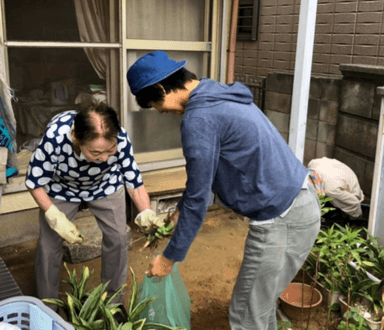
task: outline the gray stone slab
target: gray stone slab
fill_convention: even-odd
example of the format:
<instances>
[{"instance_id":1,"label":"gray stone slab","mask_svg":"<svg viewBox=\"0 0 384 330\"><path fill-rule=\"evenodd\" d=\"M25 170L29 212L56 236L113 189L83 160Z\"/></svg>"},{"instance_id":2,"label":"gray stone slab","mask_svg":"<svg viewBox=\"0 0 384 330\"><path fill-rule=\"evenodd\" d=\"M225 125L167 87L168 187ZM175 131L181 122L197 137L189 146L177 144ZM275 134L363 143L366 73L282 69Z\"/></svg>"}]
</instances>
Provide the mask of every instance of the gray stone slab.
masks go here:
<instances>
[{"instance_id":1,"label":"gray stone slab","mask_svg":"<svg viewBox=\"0 0 384 330\"><path fill-rule=\"evenodd\" d=\"M267 110L280 111L278 112L288 113L288 115L291 111L291 95L287 94L272 92L267 91L265 94L265 104L264 108Z\"/></svg>"},{"instance_id":2,"label":"gray stone slab","mask_svg":"<svg viewBox=\"0 0 384 330\"><path fill-rule=\"evenodd\" d=\"M340 111L359 116L367 118L372 118L372 111L376 89L376 85L369 83L357 81L346 80L342 82L341 90Z\"/></svg>"},{"instance_id":3,"label":"gray stone slab","mask_svg":"<svg viewBox=\"0 0 384 330\"><path fill-rule=\"evenodd\" d=\"M317 142L316 145L316 157L314 158L320 158L324 157L331 158L333 157L334 145L330 145L322 142Z\"/></svg>"},{"instance_id":4,"label":"gray stone slab","mask_svg":"<svg viewBox=\"0 0 384 330\"><path fill-rule=\"evenodd\" d=\"M320 100L318 99L310 98L308 104L308 119L312 119L316 120L319 118Z\"/></svg>"},{"instance_id":5,"label":"gray stone slab","mask_svg":"<svg viewBox=\"0 0 384 330\"><path fill-rule=\"evenodd\" d=\"M73 264L87 261L101 256L102 242L102 233L97 224L96 220L94 216L87 216L89 217L77 218L74 222L79 229L84 235L84 240L82 244L69 244L66 242L64 242L63 247L63 260L69 263L73 263ZM128 249L132 248L132 235L131 228L127 225L126 229L128 241Z\"/></svg>"},{"instance_id":6,"label":"gray stone slab","mask_svg":"<svg viewBox=\"0 0 384 330\"><path fill-rule=\"evenodd\" d=\"M380 83L384 83L384 67L378 65L356 64L340 64L339 69L342 73L345 78L350 79L363 79L369 81L375 81L380 84Z\"/></svg>"},{"instance_id":7,"label":"gray stone slab","mask_svg":"<svg viewBox=\"0 0 384 330\"><path fill-rule=\"evenodd\" d=\"M330 101L338 102L340 97L340 95L341 79L335 78L328 78L320 77L318 79L321 86L322 93L321 98L322 99Z\"/></svg>"},{"instance_id":8,"label":"gray stone slab","mask_svg":"<svg viewBox=\"0 0 384 330\"><path fill-rule=\"evenodd\" d=\"M323 94L323 87L319 78L313 77L312 76L310 83L309 97L312 98L317 99L321 99L321 98Z\"/></svg>"},{"instance_id":9,"label":"gray stone slab","mask_svg":"<svg viewBox=\"0 0 384 330\"><path fill-rule=\"evenodd\" d=\"M268 91L275 92L279 93L292 94L293 86L293 74L291 73L273 73L267 75L266 84L266 90Z\"/></svg>"},{"instance_id":10,"label":"gray stone slab","mask_svg":"<svg viewBox=\"0 0 384 330\"><path fill-rule=\"evenodd\" d=\"M378 124L374 122L346 115L340 113L338 119L336 130L336 135L335 144L347 150L366 156L374 158L375 156L377 139L378 129Z\"/></svg>"},{"instance_id":11,"label":"gray stone slab","mask_svg":"<svg viewBox=\"0 0 384 330\"><path fill-rule=\"evenodd\" d=\"M316 158L316 141L307 139L305 141L304 151L304 155L303 164L306 166L312 159Z\"/></svg>"},{"instance_id":12,"label":"gray stone slab","mask_svg":"<svg viewBox=\"0 0 384 330\"><path fill-rule=\"evenodd\" d=\"M267 110L266 109L265 114L280 133L289 133L289 129L290 115L283 113L275 111L271 111Z\"/></svg>"},{"instance_id":13,"label":"gray stone slab","mask_svg":"<svg viewBox=\"0 0 384 330\"><path fill-rule=\"evenodd\" d=\"M311 119L307 119L306 134L306 139L317 141L318 127L318 121L316 120Z\"/></svg>"},{"instance_id":14,"label":"gray stone slab","mask_svg":"<svg viewBox=\"0 0 384 330\"><path fill-rule=\"evenodd\" d=\"M361 188L366 196L371 196L372 194L372 190L374 171L374 162L368 161L366 161L366 165L365 169L364 178L362 182L361 183Z\"/></svg>"},{"instance_id":15,"label":"gray stone slab","mask_svg":"<svg viewBox=\"0 0 384 330\"><path fill-rule=\"evenodd\" d=\"M318 124L318 141L321 142L325 143L328 145L333 145L335 144L335 140L336 126L335 124L326 123L326 122L319 121Z\"/></svg>"},{"instance_id":16,"label":"gray stone slab","mask_svg":"<svg viewBox=\"0 0 384 330\"><path fill-rule=\"evenodd\" d=\"M337 102L326 100L322 100L320 103L319 120L322 121L332 124L336 124L337 122L338 112L338 108L339 104Z\"/></svg>"}]
</instances>

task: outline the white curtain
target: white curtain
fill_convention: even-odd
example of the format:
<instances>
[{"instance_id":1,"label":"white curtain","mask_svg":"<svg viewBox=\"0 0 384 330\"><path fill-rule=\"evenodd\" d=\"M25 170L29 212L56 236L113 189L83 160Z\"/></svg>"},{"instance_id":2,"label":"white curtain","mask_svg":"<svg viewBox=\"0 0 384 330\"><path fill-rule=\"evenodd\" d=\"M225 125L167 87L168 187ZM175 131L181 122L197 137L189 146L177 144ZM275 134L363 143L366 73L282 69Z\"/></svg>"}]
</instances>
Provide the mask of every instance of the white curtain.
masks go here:
<instances>
[{"instance_id":1,"label":"white curtain","mask_svg":"<svg viewBox=\"0 0 384 330\"><path fill-rule=\"evenodd\" d=\"M109 10L109 1L101 0L74 0L75 9L81 42L108 42ZM86 47L84 50L87 56L98 75L102 79L106 79L107 75L109 59L108 50L96 48L91 49Z\"/></svg>"}]
</instances>

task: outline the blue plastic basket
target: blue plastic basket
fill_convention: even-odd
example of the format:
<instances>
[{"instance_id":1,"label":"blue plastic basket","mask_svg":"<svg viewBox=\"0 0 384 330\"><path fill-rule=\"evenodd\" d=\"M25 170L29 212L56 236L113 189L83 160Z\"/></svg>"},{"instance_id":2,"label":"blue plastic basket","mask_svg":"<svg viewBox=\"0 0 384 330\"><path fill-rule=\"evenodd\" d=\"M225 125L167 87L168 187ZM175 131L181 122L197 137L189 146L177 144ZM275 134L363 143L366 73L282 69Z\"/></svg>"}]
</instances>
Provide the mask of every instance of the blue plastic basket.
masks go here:
<instances>
[{"instance_id":1,"label":"blue plastic basket","mask_svg":"<svg viewBox=\"0 0 384 330\"><path fill-rule=\"evenodd\" d=\"M74 330L74 327L62 319L62 317L53 311L37 298L26 296L20 296L7 299L0 301L0 323L2 322L15 325L16 326L23 330Z\"/></svg>"}]
</instances>

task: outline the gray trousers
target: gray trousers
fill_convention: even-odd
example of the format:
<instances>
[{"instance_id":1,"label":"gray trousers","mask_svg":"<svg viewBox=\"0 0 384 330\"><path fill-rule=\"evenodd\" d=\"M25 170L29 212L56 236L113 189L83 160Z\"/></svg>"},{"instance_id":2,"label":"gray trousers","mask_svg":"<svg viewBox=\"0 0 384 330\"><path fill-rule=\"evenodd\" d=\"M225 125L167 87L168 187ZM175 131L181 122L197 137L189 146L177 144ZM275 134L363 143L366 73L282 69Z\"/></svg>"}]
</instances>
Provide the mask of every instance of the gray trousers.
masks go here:
<instances>
[{"instance_id":1,"label":"gray trousers","mask_svg":"<svg viewBox=\"0 0 384 330\"><path fill-rule=\"evenodd\" d=\"M125 190L122 188L113 194L101 199L88 202L89 208L94 215L103 234L102 245L102 256L101 279L102 283L110 282L107 289L109 297L127 280L128 262L128 255L126 225L127 225L126 214ZM39 299L48 298L53 298L58 299L61 263L63 255L62 240L56 232L50 228L45 219L44 213L41 209L39 214L40 228L40 232L35 261L35 271L37 291ZM65 213L68 219L73 221L78 210L80 203L64 201L57 199L51 198L52 202L56 205L61 212ZM123 296L119 296L116 303L122 303L124 298Z\"/></svg>"},{"instance_id":2,"label":"gray trousers","mask_svg":"<svg viewBox=\"0 0 384 330\"><path fill-rule=\"evenodd\" d=\"M305 261L315 241L320 229L320 204L314 186L310 183L308 189L302 189L297 197L288 213L283 217L277 217L263 224L250 226L245 245L244 257L234 289L230 306L230 324L232 330L277 330L276 311L276 302L278 298L295 276Z\"/></svg>"}]
</instances>

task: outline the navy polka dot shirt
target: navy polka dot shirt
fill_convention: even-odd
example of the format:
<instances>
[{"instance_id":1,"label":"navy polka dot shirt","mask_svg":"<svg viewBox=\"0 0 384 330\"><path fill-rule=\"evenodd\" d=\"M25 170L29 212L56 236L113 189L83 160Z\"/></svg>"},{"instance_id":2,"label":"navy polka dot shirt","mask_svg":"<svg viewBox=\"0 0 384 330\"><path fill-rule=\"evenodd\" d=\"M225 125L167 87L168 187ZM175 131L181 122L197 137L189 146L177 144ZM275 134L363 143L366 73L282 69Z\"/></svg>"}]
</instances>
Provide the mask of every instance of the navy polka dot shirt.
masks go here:
<instances>
[{"instance_id":1,"label":"navy polka dot shirt","mask_svg":"<svg viewBox=\"0 0 384 330\"><path fill-rule=\"evenodd\" d=\"M96 200L112 194L124 186L129 189L134 189L143 185L142 177L133 156L133 149L126 131L121 127L117 139L117 151L115 155L109 157L107 161L100 163L90 162L79 157L74 151L71 133L76 111L67 111L54 116L47 126L43 137L31 158L26 176L26 186L31 189L43 187L49 196L58 199L74 202L79 202Z\"/></svg>"}]
</instances>

